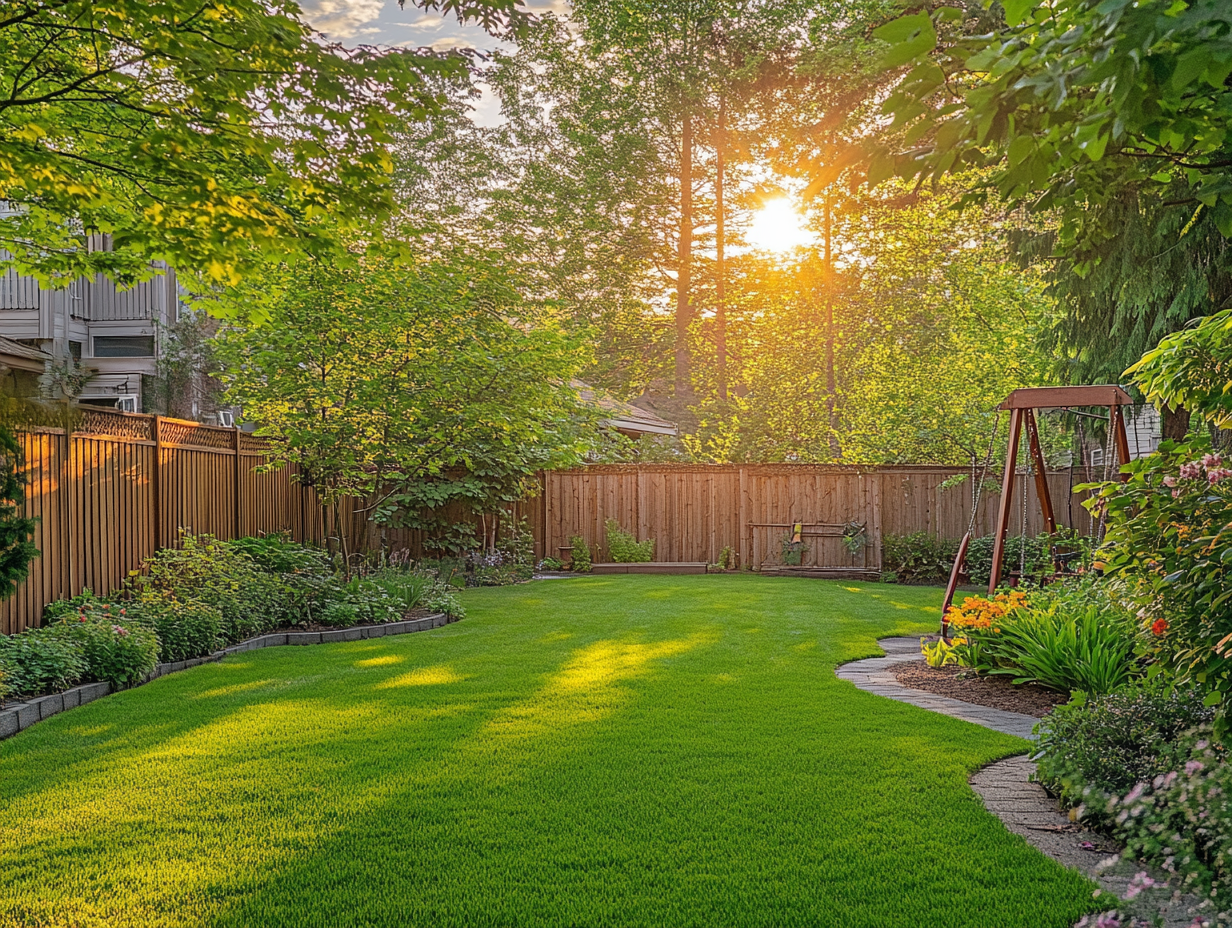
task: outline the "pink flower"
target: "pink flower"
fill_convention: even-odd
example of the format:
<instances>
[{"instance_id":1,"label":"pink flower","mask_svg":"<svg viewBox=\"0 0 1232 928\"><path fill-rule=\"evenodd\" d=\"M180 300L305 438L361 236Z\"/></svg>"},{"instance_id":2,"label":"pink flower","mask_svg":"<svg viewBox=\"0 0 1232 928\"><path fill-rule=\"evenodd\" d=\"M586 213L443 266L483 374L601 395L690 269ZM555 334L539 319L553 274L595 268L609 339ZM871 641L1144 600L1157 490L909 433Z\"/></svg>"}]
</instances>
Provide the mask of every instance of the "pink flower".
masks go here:
<instances>
[{"instance_id":1,"label":"pink flower","mask_svg":"<svg viewBox=\"0 0 1232 928\"><path fill-rule=\"evenodd\" d=\"M1208 472L1208 481L1210 485L1214 485L1224 478L1225 474L1224 470L1212 470Z\"/></svg>"},{"instance_id":2,"label":"pink flower","mask_svg":"<svg viewBox=\"0 0 1232 928\"><path fill-rule=\"evenodd\" d=\"M122 626L118 625L113 625L112 629L114 633L121 637L126 637L129 635L129 631Z\"/></svg>"},{"instance_id":3,"label":"pink flower","mask_svg":"<svg viewBox=\"0 0 1232 928\"><path fill-rule=\"evenodd\" d=\"M1163 478L1163 485L1170 488L1176 486L1177 481L1178 477L1170 475Z\"/></svg>"},{"instance_id":4,"label":"pink flower","mask_svg":"<svg viewBox=\"0 0 1232 928\"><path fill-rule=\"evenodd\" d=\"M1192 462L1181 466L1179 470L1179 475L1181 479L1196 479L1202 475L1202 468L1200 464L1196 462Z\"/></svg>"},{"instance_id":5,"label":"pink flower","mask_svg":"<svg viewBox=\"0 0 1232 928\"><path fill-rule=\"evenodd\" d=\"M1191 760L1185 764L1185 772L1188 777L1203 769L1205 765L1201 761Z\"/></svg>"},{"instance_id":6,"label":"pink flower","mask_svg":"<svg viewBox=\"0 0 1232 928\"><path fill-rule=\"evenodd\" d=\"M1209 469L1221 467L1223 462L1222 457L1218 454L1208 454L1203 457L1202 462L1203 466Z\"/></svg>"}]
</instances>

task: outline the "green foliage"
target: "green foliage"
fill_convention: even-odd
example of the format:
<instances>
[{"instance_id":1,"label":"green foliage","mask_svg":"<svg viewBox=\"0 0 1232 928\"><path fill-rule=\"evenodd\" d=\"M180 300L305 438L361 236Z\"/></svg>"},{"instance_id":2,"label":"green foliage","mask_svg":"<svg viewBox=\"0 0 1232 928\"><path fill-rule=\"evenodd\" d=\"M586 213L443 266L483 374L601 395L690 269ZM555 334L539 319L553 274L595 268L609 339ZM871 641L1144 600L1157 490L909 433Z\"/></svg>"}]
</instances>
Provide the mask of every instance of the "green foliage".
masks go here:
<instances>
[{"instance_id":1,"label":"green foliage","mask_svg":"<svg viewBox=\"0 0 1232 928\"><path fill-rule=\"evenodd\" d=\"M1223 310L1201 320L1197 325L1161 340L1155 349L1147 352L1130 370L1137 384L1149 401L1169 407L1188 409L1219 428L1232 427L1232 344L1232 310Z\"/></svg>"},{"instance_id":2,"label":"green foliage","mask_svg":"<svg viewBox=\"0 0 1232 928\"><path fill-rule=\"evenodd\" d=\"M424 511L455 501L488 513L525 494L535 471L577 463L588 445L593 416L579 408L568 384L583 356L579 343L566 337L523 300L515 281L495 255L461 249L413 264L373 256L353 267L321 262L308 269L276 268L246 285L252 299L270 297L270 325L231 330L220 344L229 399L262 425L259 433L276 437L272 466L297 463L332 517L331 538L343 540L338 502L346 494L369 499L372 519L393 526L432 528L418 520L440 518Z\"/></svg>"},{"instance_id":3,"label":"green foliage","mask_svg":"<svg viewBox=\"0 0 1232 928\"><path fill-rule=\"evenodd\" d=\"M151 593L141 595L127 604L130 623L138 623L151 629L156 633L158 641L158 659L163 662L176 662L204 656L212 653L225 643L222 634L224 623L221 615L216 607L194 599L181 601L171 597Z\"/></svg>"},{"instance_id":4,"label":"green foliage","mask_svg":"<svg viewBox=\"0 0 1232 928\"><path fill-rule=\"evenodd\" d=\"M1052 537L1044 534L1033 538L1020 535L1010 535L1006 538L1002 562L1002 578L1007 577L1010 572L1017 574L1023 562L1024 550L1027 577L1037 577L1052 573L1054 568L1051 552ZM991 535L970 539L966 559L966 570L973 584L987 584L990 578L995 538Z\"/></svg>"},{"instance_id":5,"label":"green foliage","mask_svg":"<svg viewBox=\"0 0 1232 928\"><path fill-rule=\"evenodd\" d=\"M62 624L27 630L20 634L0 638L0 665L4 670L6 687L11 695L27 697L56 692L72 687L86 676L89 668L78 643L67 631Z\"/></svg>"},{"instance_id":6,"label":"green foliage","mask_svg":"<svg viewBox=\"0 0 1232 928\"><path fill-rule=\"evenodd\" d=\"M583 537L578 534L570 538L570 570L580 573L589 573L592 568L592 561L589 547Z\"/></svg>"},{"instance_id":7,"label":"green foliage","mask_svg":"<svg viewBox=\"0 0 1232 928\"><path fill-rule=\"evenodd\" d=\"M324 550L292 542L286 535L272 534L259 537L248 537L226 542L229 547L250 559L258 569L277 578L280 585L280 612L284 620L296 625L312 621L325 602L336 596L336 579L329 555Z\"/></svg>"},{"instance_id":8,"label":"green foliage","mask_svg":"<svg viewBox=\"0 0 1232 928\"><path fill-rule=\"evenodd\" d=\"M639 543L635 536L622 530L618 521L610 518L604 522L609 555L614 563L644 563L653 561L655 542L653 538Z\"/></svg>"},{"instance_id":9,"label":"green foliage","mask_svg":"<svg viewBox=\"0 0 1232 928\"><path fill-rule=\"evenodd\" d=\"M935 625L938 591L731 574L718 576L606 576L466 592L468 620L433 632L314 647L268 648L190 670L44 721L0 746L0 798L7 838L0 845L0 913L51 924L87 926L100 912L119 925L392 926L422 923L407 914L432 911L442 926L523 924L517 913L538 911L543 928L604 923L616 928L662 925L668 911L695 925L914 928L1060 928L1096 906L1089 879L1044 857L983 810L967 784L971 770L1028 748L1024 741L865 694L832 674L834 664L876 654L878 637L925 633ZM681 866L680 849L695 847L705 837L706 869ZM287 841L328 833L288 858ZM651 790L633 771L662 771ZM808 891L768 893L768 886L808 887Z\"/></svg>"},{"instance_id":10,"label":"green foliage","mask_svg":"<svg viewBox=\"0 0 1232 928\"><path fill-rule=\"evenodd\" d=\"M0 21L0 81L11 90L0 105L0 198L14 208L0 217L1 272L8 265L58 285L100 271L125 284L151 276L153 260L200 271L208 284L230 283L262 253L320 255L332 246L332 229L359 226L385 214L393 204L388 183L390 130L395 120L421 118L437 109L440 82L464 77L468 66L463 55L327 43L305 23L297 6L251 0L195 5L176 0L70 1L12 6ZM464 17L513 7L511 1L466 0L444 4ZM107 235L111 248L99 249L93 236ZM329 231L317 221L329 215Z\"/></svg>"},{"instance_id":11,"label":"green foliage","mask_svg":"<svg viewBox=\"0 0 1232 928\"><path fill-rule=\"evenodd\" d=\"M1153 657L1175 673L1179 682L1195 685L1214 701L1225 703L1232 692L1232 655L1226 647L1232 632L1232 593L1227 572L1232 556L1232 476L1219 456L1210 454L1207 441L1196 439L1186 444L1164 441L1156 454L1134 461L1122 469L1129 479L1097 486L1098 494L1086 504L1094 511L1105 513L1107 527L1104 546L1097 552L1108 574L1122 579L1138 606L1142 632L1150 640ZM1227 718L1222 709L1218 723L1222 731Z\"/></svg>"},{"instance_id":12,"label":"green foliage","mask_svg":"<svg viewBox=\"0 0 1232 928\"><path fill-rule=\"evenodd\" d=\"M943 583L948 579L958 547L957 542L939 538L928 532L921 531L903 535L884 533L882 541L883 560L887 569L895 575L894 582L933 584Z\"/></svg>"},{"instance_id":13,"label":"green foliage","mask_svg":"<svg viewBox=\"0 0 1232 928\"><path fill-rule=\"evenodd\" d=\"M1134 616L1104 587L1090 581L1079 581L1030 592L1027 605L1014 609L986 628L972 627L961 630L968 643L959 647L959 661L984 673L1010 675L1015 683L1032 683L1060 692L1108 693L1142 676L1143 669L1137 659Z\"/></svg>"},{"instance_id":14,"label":"green foliage","mask_svg":"<svg viewBox=\"0 0 1232 928\"><path fill-rule=\"evenodd\" d=\"M1054 710L1040 722L1037 758L1037 779L1070 806L1081 804L1091 789L1112 793L1123 793L1141 781L1147 781L1176 767L1185 752L1179 740L1184 733L1212 720L1213 710L1202 705L1201 694L1193 689L1173 686L1163 675L1104 694L1075 700Z\"/></svg>"},{"instance_id":15,"label":"green foliage","mask_svg":"<svg viewBox=\"0 0 1232 928\"><path fill-rule=\"evenodd\" d=\"M295 604L288 601L278 577L261 570L247 554L207 534L195 535L184 533L180 536L181 547L161 549L145 562L146 574L135 578L134 587L139 597L149 595L184 601L196 600L218 611L222 621L221 635L229 642L239 641L273 629L295 615L287 610Z\"/></svg>"},{"instance_id":16,"label":"green foliage","mask_svg":"<svg viewBox=\"0 0 1232 928\"><path fill-rule=\"evenodd\" d=\"M6 429L0 426L0 598L11 595L28 575L30 562L40 553L30 540L39 520L23 515L23 504L25 496L23 451L16 438Z\"/></svg>"},{"instance_id":17,"label":"green foliage","mask_svg":"<svg viewBox=\"0 0 1232 928\"><path fill-rule=\"evenodd\" d=\"M1232 91L1226 79L1232 70L1232 41L1223 0L1146 0L1138 3L1061 0L1043 7L1034 0L1005 4L1006 20L1002 27L960 34L965 17L960 9L944 8L931 15L921 13L885 28L881 35L896 45L890 67L912 66L885 105L908 146L928 140L929 154L889 156L889 173L928 177L974 165L993 167L988 186L1011 204L1059 212L1063 246L1081 234L1096 239L1120 230L1087 224L1089 207L1133 190L1174 194L1173 182L1183 178L1190 209L1208 211L1223 234L1232 236L1232 166L1227 158L1227 114ZM913 40L901 23L919 24Z\"/></svg>"},{"instance_id":18,"label":"green foliage","mask_svg":"<svg viewBox=\"0 0 1232 928\"><path fill-rule=\"evenodd\" d=\"M557 572L563 569L562 562L558 559L550 556L542 559L537 568L542 571L553 572Z\"/></svg>"},{"instance_id":19,"label":"green foliage","mask_svg":"<svg viewBox=\"0 0 1232 928\"><path fill-rule=\"evenodd\" d=\"M109 683L116 687L129 686L139 682L153 670L159 659L159 638L154 630L139 623L117 617L114 621L105 616L81 614L75 619L67 616L61 619L60 629L77 649L85 665L84 677Z\"/></svg>"},{"instance_id":20,"label":"green foliage","mask_svg":"<svg viewBox=\"0 0 1232 928\"><path fill-rule=\"evenodd\" d=\"M940 638L931 643L926 639L921 639L921 651L928 666L934 668L939 668L959 663L959 653L955 644L947 643L944 638Z\"/></svg>"},{"instance_id":21,"label":"green foliage","mask_svg":"<svg viewBox=\"0 0 1232 928\"><path fill-rule=\"evenodd\" d=\"M780 551L783 564L790 566L800 566L805 555L811 548L802 541L793 541L793 533L787 533L780 538Z\"/></svg>"},{"instance_id":22,"label":"green foliage","mask_svg":"<svg viewBox=\"0 0 1232 928\"><path fill-rule=\"evenodd\" d=\"M736 569L737 556L731 545L722 547L717 564L719 569L725 571Z\"/></svg>"}]
</instances>

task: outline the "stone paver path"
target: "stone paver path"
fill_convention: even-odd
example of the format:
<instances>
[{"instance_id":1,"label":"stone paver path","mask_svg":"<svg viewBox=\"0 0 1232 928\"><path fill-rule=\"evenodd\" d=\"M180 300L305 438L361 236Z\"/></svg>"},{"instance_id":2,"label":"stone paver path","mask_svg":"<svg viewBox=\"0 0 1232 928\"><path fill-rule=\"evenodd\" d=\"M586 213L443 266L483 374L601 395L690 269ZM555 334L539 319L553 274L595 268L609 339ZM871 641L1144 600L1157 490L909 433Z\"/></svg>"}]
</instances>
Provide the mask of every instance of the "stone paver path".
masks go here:
<instances>
[{"instance_id":1,"label":"stone paver path","mask_svg":"<svg viewBox=\"0 0 1232 928\"><path fill-rule=\"evenodd\" d=\"M835 673L842 679L848 680L861 689L899 701L944 714L1029 740L1034 740L1033 728L1038 720L1031 716L981 706L899 685L889 669L892 665L911 660L922 660L919 638L896 637L880 639L878 643L886 652L886 656L852 662L838 667Z\"/></svg>"},{"instance_id":2,"label":"stone paver path","mask_svg":"<svg viewBox=\"0 0 1232 928\"><path fill-rule=\"evenodd\" d=\"M992 764L976 772L969 781L989 811L997 815L1011 832L1018 834L1044 854L1093 878L1108 896L1108 908L1118 908L1150 923L1157 912L1166 928L1190 926L1198 899L1192 896L1169 897L1167 892L1144 892L1130 906L1122 899L1134 873L1145 868L1140 864L1119 859L1119 848L1100 836L1071 823L1039 784L1031 781L1036 766L1027 755L1017 755ZM1034 741L1033 729L1038 720L1031 716L976 705L899 685L888 668L908 660L923 660L918 638L895 637L878 640L886 656L852 662L836 668L837 676L866 691ZM1163 883L1167 876L1152 869L1151 876Z\"/></svg>"}]
</instances>

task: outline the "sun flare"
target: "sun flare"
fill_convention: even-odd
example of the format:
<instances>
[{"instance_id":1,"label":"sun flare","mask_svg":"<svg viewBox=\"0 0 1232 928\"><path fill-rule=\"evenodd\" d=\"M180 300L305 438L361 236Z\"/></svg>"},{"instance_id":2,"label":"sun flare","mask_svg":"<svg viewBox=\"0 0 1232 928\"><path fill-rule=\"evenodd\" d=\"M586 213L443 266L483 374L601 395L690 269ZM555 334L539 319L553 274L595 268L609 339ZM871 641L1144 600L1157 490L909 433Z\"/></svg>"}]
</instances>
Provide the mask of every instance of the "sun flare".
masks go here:
<instances>
[{"instance_id":1,"label":"sun flare","mask_svg":"<svg viewBox=\"0 0 1232 928\"><path fill-rule=\"evenodd\" d=\"M776 252L786 252L811 244L813 236L805 226L803 217L795 208L792 202L784 197L777 197L768 201L754 214L746 235L747 243L756 250Z\"/></svg>"}]
</instances>

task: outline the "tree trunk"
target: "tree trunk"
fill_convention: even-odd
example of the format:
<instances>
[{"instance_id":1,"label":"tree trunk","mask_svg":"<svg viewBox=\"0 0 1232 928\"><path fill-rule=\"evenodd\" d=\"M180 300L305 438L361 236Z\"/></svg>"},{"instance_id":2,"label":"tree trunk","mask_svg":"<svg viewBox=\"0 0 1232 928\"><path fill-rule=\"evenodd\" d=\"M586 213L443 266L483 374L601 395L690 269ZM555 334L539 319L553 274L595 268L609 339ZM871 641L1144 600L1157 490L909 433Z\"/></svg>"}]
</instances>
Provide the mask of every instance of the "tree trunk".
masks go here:
<instances>
[{"instance_id":1,"label":"tree trunk","mask_svg":"<svg viewBox=\"0 0 1232 928\"><path fill-rule=\"evenodd\" d=\"M725 145L725 124L726 120L725 97L720 97L719 121L716 145L716 318L717 387L720 400L726 402L728 398L727 367L727 324L725 294L725 209L724 197Z\"/></svg>"},{"instance_id":2,"label":"tree trunk","mask_svg":"<svg viewBox=\"0 0 1232 928\"><path fill-rule=\"evenodd\" d=\"M833 291L832 214L832 199L828 190L824 202L824 272L823 276L826 342L827 413L828 417L830 450L836 461L842 459L842 450L838 438L838 428L836 406L835 329L834 322Z\"/></svg>"},{"instance_id":3,"label":"tree trunk","mask_svg":"<svg viewBox=\"0 0 1232 928\"><path fill-rule=\"evenodd\" d=\"M675 364L675 393L677 397L687 397L691 392L690 356L688 343L692 312L690 297L692 248L694 231L693 224L692 177L693 131L692 114L686 110L682 125L680 182L681 186L681 209L678 251Z\"/></svg>"},{"instance_id":4,"label":"tree trunk","mask_svg":"<svg viewBox=\"0 0 1232 928\"><path fill-rule=\"evenodd\" d=\"M1161 408L1162 420L1162 439L1169 439L1180 442L1185 440L1189 431L1190 421L1190 412L1184 408L1172 409L1166 405Z\"/></svg>"}]
</instances>

